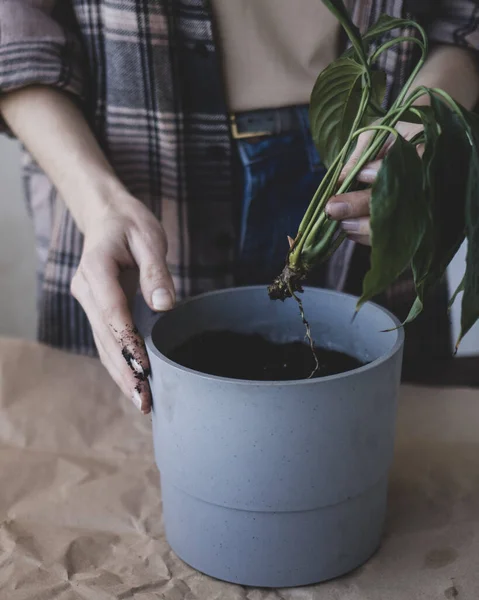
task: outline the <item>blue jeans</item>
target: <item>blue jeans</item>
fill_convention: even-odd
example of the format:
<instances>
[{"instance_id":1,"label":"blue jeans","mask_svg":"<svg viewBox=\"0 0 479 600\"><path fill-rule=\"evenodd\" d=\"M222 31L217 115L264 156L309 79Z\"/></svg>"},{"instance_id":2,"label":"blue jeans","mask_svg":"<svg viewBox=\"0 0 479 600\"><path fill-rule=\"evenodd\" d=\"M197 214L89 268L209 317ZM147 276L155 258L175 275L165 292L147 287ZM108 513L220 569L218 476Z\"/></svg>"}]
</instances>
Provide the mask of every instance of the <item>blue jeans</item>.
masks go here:
<instances>
[{"instance_id":1,"label":"blue jeans","mask_svg":"<svg viewBox=\"0 0 479 600\"><path fill-rule=\"evenodd\" d=\"M325 169L313 143L309 128L308 111L306 107L296 107L301 127L294 131L277 135L266 136L254 141L246 139L236 141L239 157L242 187L237 279L239 284L268 284L282 271L288 250L287 236L295 237L300 222L315 192L325 173Z\"/></svg>"}]
</instances>

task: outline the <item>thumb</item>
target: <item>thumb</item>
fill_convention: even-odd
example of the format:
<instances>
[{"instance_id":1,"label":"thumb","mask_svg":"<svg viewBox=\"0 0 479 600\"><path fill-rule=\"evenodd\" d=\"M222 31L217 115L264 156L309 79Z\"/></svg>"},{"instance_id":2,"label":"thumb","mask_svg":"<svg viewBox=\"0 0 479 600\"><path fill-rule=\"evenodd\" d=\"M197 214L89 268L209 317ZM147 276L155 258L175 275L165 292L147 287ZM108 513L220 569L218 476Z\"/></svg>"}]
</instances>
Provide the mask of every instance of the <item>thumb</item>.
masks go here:
<instances>
[{"instance_id":1,"label":"thumb","mask_svg":"<svg viewBox=\"0 0 479 600\"><path fill-rule=\"evenodd\" d=\"M143 240L136 240L135 247L131 249L138 266L140 274L140 287L145 301L150 308L155 311L166 311L171 309L175 306L176 298L174 284L166 262L166 240L158 236L158 241L151 243L147 243Z\"/></svg>"}]
</instances>

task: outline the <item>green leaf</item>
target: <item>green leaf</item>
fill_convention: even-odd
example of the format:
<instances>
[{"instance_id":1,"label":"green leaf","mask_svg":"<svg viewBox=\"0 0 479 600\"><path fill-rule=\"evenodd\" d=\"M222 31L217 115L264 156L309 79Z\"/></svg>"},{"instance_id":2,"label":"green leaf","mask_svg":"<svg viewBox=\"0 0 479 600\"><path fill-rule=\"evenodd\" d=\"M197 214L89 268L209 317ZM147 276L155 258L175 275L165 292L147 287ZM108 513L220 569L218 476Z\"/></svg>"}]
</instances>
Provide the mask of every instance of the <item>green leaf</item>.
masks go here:
<instances>
[{"instance_id":1,"label":"green leaf","mask_svg":"<svg viewBox=\"0 0 479 600\"><path fill-rule=\"evenodd\" d=\"M468 244L466 263L466 269L464 281L464 294L462 299L461 322L461 333L455 348L479 318L479 196L479 117L471 113L466 113L466 117L470 136L471 148L471 157L467 182L465 215L467 240Z\"/></svg>"},{"instance_id":2,"label":"green leaf","mask_svg":"<svg viewBox=\"0 0 479 600\"><path fill-rule=\"evenodd\" d=\"M413 321L420 315L423 310L423 303L421 299L417 296L404 323L404 325L405 325Z\"/></svg>"},{"instance_id":3,"label":"green leaf","mask_svg":"<svg viewBox=\"0 0 479 600\"><path fill-rule=\"evenodd\" d=\"M466 265L466 271L464 283L464 294L462 299L461 314L461 332L456 344L456 350L464 337L475 324L479 318L479 278L477 262L474 258L474 252L470 251L468 246ZM474 245L477 245L478 241L477 238Z\"/></svg>"},{"instance_id":4,"label":"green leaf","mask_svg":"<svg viewBox=\"0 0 479 600\"><path fill-rule=\"evenodd\" d=\"M450 300L448 304L448 310L450 310L455 302L459 294L464 291L465 287L465 275L464 275L459 285Z\"/></svg>"},{"instance_id":5,"label":"green leaf","mask_svg":"<svg viewBox=\"0 0 479 600\"><path fill-rule=\"evenodd\" d=\"M329 65L319 76L312 91L309 112L312 136L323 162L328 166L334 161L348 139L352 127L360 106L362 93L361 79L364 73L363 67L351 59L338 59Z\"/></svg>"},{"instance_id":6,"label":"green leaf","mask_svg":"<svg viewBox=\"0 0 479 600\"><path fill-rule=\"evenodd\" d=\"M312 91L309 110L310 125L313 139L324 164L329 167L336 158L347 141L359 111L363 92L362 80L366 70L354 60L341 58L329 65L319 76ZM382 103L385 91L385 76L382 72L376 71L372 75L371 101L378 106ZM360 126L364 126L377 117L376 111L368 109Z\"/></svg>"},{"instance_id":7,"label":"green leaf","mask_svg":"<svg viewBox=\"0 0 479 600\"><path fill-rule=\"evenodd\" d=\"M432 118L435 125L434 112L431 107L427 106L416 106L413 111L410 109L405 111L401 116L401 121L416 124L423 124L425 120L429 120L430 122Z\"/></svg>"},{"instance_id":8,"label":"green leaf","mask_svg":"<svg viewBox=\"0 0 479 600\"><path fill-rule=\"evenodd\" d=\"M427 212L423 194L423 177L421 161L414 146L399 135L384 159L372 189L371 204L371 266L363 281L363 292L358 304L358 309L365 302L382 292L398 278L409 265L421 241L427 221Z\"/></svg>"},{"instance_id":9,"label":"green leaf","mask_svg":"<svg viewBox=\"0 0 479 600\"><path fill-rule=\"evenodd\" d=\"M430 112L422 110L419 112L423 125L423 133L425 138L424 151L422 158L424 195L426 200L427 218L426 225L423 237L412 262L412 269L418 295L418 300L422 308L424 300L423 291L419 286L419 282L427 275L433 256L435 243L433 231L434 227L434 221L433 217L434 209L434 186L432 182L433 177L434 159L436 156L436 146L439 134L438 126L431 108ZM412 320L410 312L408 322ZM414 309L418 310L418 304Z\"/></svg>"},{"instance_id":10,"label":"green leaf","mask_svg":"<svg viewBox=\"0 0 479 600\"><path fill-rule=\"evenodd\" d=\"M416 292L422 307L429 292L443 277L449 264L463 242L465 233L464 206L470 157L470 145L461 119L442 100L432 96L431 103L432 113L428 111L422 112L426 143L423 157L424 181L429 217L422 241L412 261L412 266L416 287ZM411 322L419 313L416 308L408 317L407 321Z\"/></svg>"}]
</instances>

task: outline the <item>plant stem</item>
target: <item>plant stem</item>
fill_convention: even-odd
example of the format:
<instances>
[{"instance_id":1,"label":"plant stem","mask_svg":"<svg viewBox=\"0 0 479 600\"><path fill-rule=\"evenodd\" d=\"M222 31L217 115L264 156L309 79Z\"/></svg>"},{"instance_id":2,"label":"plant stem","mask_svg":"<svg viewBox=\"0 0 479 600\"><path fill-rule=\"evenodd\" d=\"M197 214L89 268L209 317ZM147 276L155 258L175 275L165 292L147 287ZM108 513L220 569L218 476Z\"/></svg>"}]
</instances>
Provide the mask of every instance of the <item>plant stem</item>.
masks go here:
<instances>
[{"instance_id":1,"label":"plant stem","mask_svg":"<svg viewBox=\"0 0 479 600\"><path fill-rule=\"evenodd\" d=\"M423 42L417 38L410 36L402 36L397 38L390 40L377 49L375 53L371 56L370 61L371 64L377 60L381 53L385 51L391 47L399 43L407 42L414 43L420 47L423 57L426 51L426 48Z\"/></svg>"},{"instance_id":2,"label":"plant stem","mask_svg":"<svg viewBox=\"0 0 479 600\"><path fill-rule=\"evenodd\" d=\"M332 239L338 227L339 223L335 221L331 221L326 229L326 233L322 236L318 243L314 247L310 246L305 246L304 250L307 251L309 247L313 254L319 254L328 244ZM308 239L311 239L311 243L315 240L317 233L326 220L326 216L322 221L319 218L314 226Z\"/></svg>"},{"instance_id":3,"label":"plant stem","mask_svg":"<svg viewBox=\"0 0 479 600\"><path fill-rule=\"evenodd\" d=\"M327 202L334 192L346 160L349 154L354 137L354 133L363 119L370 99L371 91L370 87L365 87L362 94L360 106L347 141L342 150L338 158L329 169L324 179L328 178L327 184L323 190L321 183L318 189L309 208L301 224L307 223L304 232L301 232L298 242L293 248L289 261L289 263L293 268L300 262L302 250L311 233L318 221L321 211L323 211ZM332 173L331 178L327 177Z\"/></svg>"},{"instance_id":4,"label":"plant stem","mask_svg":"<svg viewBox=\"0 0 479 600\"><path fill-rule=\"evenodd\" d=\"M335 169L338 165L342 155L338 155L333 163L325 175L320 184L314 195L302 220L299 226L298 233L298 237L301 237L304 232L304 229L310 221L316 209L317 203L322 196L327 187Z\"/></svg>"},{"instance_id":5,"label":"plant stem","mask_svg":"<svg viewBox=\"0 0 479 600\"><path fill-rule=\"evenodd\" d=\"M398 107L401 106L412 84L416 78L419 72L422 68L427 57L429 44L424 28L414 21L410 21L411 26L418 30L422 38L421 57L397 97L391 108L393 110Z\"/></svg>"},{"instance_id":6,"label":"plant stem","mask_svg":"<svg viewBox=\"0 0 479 600\"><path fill-rule=\"evenodd\" d=\"M426 59L428 42L424 29L412 20L406 23L418 30L423 40L405 35L386 42L379 47L369 59L365 61L364 49L359 46L357 37L350 24L332 2L325 2L338 18L345 29L361 62L365 68L361 100L359 108L348 138L340 153L328 170L312 199L299 227L295 242L288 255L288 264L294 271L308 255L320 259L325 250L328 255L328 246L331 242L337 229L337 223L325 228L326 216L324 212L325 206L333 195L347 192L364 166L377 156L389 136L398 134L394 128L401 117L425 91L420 89L415 91L407 97L411 86ZM382 53L391 47L404 42L415 43L421 49L421 57L395 101L379 125L360 128L371 99L372 86L371 81L370 64L376 61ZM338 188L339 179L358 135L367 131L374 131L368 145L362 153L359 159ZM317 237L322 232L322 238L317 242Z\"/></svg>"},{"instance_id":7,"label":"plant stem","mask_svg":"<svg viewBox=\"0 0 479 600\"><path fill-rule=\"evenodd\" d=\"M373 125L356 130L351 136L350 143L362 133L369 131L375 131L379 134L372 139L370 144L337 191L338 194L346 193L363 167L377 155L390 135L398 136L398 132L390 125L380 124L382 125ZM307 254L320 256L321 251L323 251L331 240L337 228L333 225L322 239L315 244L315 240L317 235L327 218L324 212L315 218L310 218L310 226L305 232L302 238L302 243L298 252L297 261L290 261L291 266L294 266L300 262L301 255L303 251ZM395 124L410 107L409 102L408 103L396 109L392 118L388 119L389 115L382 121L391 120ZM330 199L331 194L325 193L316 207L316 213L322 209ZM341 154L343 157L344 148Z\"/></svg>"},{"instance_id":8,"label":"plant stem","mask_svg":"<svg viewBox=\"0 0 479 600\"><path fill-rule=\"evenodd\" d=\"M398 134L397 130L392 127L381 124L376 125L372 125L361 128L356 131L353 137L357 137L363 133L370 131L384 131L389 132L389 134L393 135L397 138Z\"/></svg>"}]
</instances>

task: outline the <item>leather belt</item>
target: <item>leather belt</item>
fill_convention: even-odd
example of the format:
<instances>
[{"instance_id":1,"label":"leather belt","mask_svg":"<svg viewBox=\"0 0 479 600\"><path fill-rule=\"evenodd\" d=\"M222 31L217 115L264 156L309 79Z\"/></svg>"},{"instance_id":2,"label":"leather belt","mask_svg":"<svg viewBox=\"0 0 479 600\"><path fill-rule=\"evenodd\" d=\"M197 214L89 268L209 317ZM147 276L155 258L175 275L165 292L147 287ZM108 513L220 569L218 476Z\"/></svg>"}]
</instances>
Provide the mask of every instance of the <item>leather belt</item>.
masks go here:
<instances>
[{"instance_id":1,"label":"leather belt","mask_svg":"<svg viewBox=\"0 0 479 600\"><path fill-rule=\"evenodd\" d=\"M301 120L296 107L284 107L275 109L263 109L238 113L231 115L231 131L233 139L241 139L272 135L276 135L301 129Z\"/></svg>"}]
</instances>

